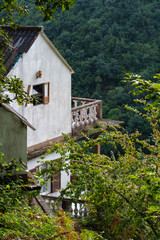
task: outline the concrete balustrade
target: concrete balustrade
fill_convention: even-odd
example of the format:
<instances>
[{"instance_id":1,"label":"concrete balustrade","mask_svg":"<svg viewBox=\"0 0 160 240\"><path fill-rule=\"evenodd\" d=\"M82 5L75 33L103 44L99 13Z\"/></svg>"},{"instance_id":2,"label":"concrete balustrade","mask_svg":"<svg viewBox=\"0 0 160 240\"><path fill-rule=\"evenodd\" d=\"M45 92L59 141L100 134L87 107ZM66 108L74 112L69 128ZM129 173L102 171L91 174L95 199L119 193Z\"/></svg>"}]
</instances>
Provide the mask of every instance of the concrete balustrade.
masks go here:
<instances>
[{"instance_id":1,"label":"concrete balustrade","mask_svg":"<svg viewBox=\"0 0 160 240\"><path fill-rule=\"evenodd\" d=\"M81 130L86 126L92 124L97 121L100 120L102 120L102 101L100 100L91 99L83 98L72 97L72 106L73 104L72 113L72 131L74 132L77 130Z\"/></svg>"}]
</instances>

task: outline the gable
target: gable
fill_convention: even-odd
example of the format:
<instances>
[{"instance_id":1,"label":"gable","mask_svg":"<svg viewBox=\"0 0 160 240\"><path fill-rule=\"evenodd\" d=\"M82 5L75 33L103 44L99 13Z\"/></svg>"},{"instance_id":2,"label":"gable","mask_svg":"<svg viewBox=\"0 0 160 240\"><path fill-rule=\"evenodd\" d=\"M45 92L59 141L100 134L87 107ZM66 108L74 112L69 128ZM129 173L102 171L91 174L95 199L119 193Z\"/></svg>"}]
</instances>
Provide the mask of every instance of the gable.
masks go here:
<instances>
[{"instance_id":1,"label":"gable","mask_svg":"<svg viewBox=\"0 0 160 240\"><path fill-rule=\"evenodd\" d=\"M23 53L27 53L30 48L36 39L38 35L42 29L42 27L19 27L15 29L9 26L2 26L2 29L8 33L12 40L13 49L5 49L4 54L4 64L6 68L7 72L9 72L11 68L18 60L22 55Z\"/></svg>"},{"instance_id":2,"label":"gable","mask_svg":"<svg viewBox=\"0 0 160 240\"><path fill-rule=\"evenodd\" d=\"M42 30L41 33L40 33L43 38L44 39L51 49L63 63L70 71L72 75L74 73L73 69L71 67L63 57L57 49L52 43L49 39Z\"/></svg>"},{"instance_id":3,"label":"gable","mask_svg":"<svg viewBox=\"0 0 160 240\"><path fill-rule=\"evenodd\" d=\"M29 26L19 27L15 29L9 26L2 26L2 29L8 33L8 34L12 39L13 48L11 49L5 49L4 54L4 63L7 73L8 73L19 60L22 56L23 54L28 52L31 47L39 35L40 34L49 46L52 52L53 51L63 63L70 71L72 73L74 73L73 69L70 66L67 62L62 56L52 43L48 38L43 31L43 27L39 27Z\"/></svg>"}]
</instances>

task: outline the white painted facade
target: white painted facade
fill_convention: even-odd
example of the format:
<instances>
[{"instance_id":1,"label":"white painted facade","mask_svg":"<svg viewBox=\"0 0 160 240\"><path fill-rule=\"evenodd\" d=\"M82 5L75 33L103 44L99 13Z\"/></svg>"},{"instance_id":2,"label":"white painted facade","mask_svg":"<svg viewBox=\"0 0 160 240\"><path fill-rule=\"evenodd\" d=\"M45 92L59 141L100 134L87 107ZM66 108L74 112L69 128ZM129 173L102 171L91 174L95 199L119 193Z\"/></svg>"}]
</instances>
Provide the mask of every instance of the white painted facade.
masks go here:
<instances>
[{"instance_id":1,"label":"white painted facade","mask_svg":"<svg viewBox=\"0 0 160 240\"><path fill-rule=\"evenodd\" d=\"M30 94L34 93L33 92L33 85L42 84L40 83L50 82L50 99L48 104L41 104L33 106L32 104L27 105L27 107L23 106L19 106L16 102L11 104L14 108L28 120L37 130L33 132L32 130L28 129L27 136L27 147L29 147L48 140L61 136L62 133L71 133L71 69L68 68L57 55L44 37L41 32L27 53L23 55L15 65L13 69L9 72L8 76L15 76L23 80L26 92L28 85L31 85L31 89ZM42 72L42 78L36 78L36 74L40 69Z\"/></svg>"},{"instance_id":2,"label":"white painted facade","mask_svg":"<svg viewBox=\"0 0 160 240\"><path fill-rule=\"evenodd\" d=\"M33 106L32 104L25 105L21 106L15 102L11 103L11 106L22 115L33 125L36 130L34 131L28 128L27 131L27 148L32 146L58 137L62 135L62 133L71 133L71 75L73 71L57 50L52 44L43 32L40 32L37 38L28 51L28 52L23 54L22 58L15 64L13 69L9 72L8 77L15 76L23 81L26 92L29 84L31 87L29 96L33 94L33 86L41 83L50 82L49 104L41 104ZM41 164L36 161L40 161L40 157L28 161L28 169L30 170ZM61 188L65 187L66 183L70 180L70 176L62 171L61 178ZM45 160L50 160L55 159L59 157L54 153L47 156ZM42 71L42 77L36 79L36 74L38 71Z\"/></svg>"}]
</instances>

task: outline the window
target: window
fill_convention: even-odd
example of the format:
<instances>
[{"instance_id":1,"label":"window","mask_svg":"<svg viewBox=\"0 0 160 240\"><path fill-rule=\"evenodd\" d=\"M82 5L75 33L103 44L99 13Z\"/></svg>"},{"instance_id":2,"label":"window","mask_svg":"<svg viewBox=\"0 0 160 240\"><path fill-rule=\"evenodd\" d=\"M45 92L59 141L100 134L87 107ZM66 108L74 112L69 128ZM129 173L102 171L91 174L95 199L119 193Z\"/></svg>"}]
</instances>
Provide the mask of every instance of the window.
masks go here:
<instances>
[{"instance_id":1,"label":"window","mask_svg":"<svg viewBox=\"0 0 160 240\"><path fill-rule=\"evenodd\" d=\"M45 104L48 104L49 102L49 96L50 88L50 84L51 83L48 82L44 83L36 85L33 86L33 95L35 99L34 98L33 105Z\"/></svg>"},{"instance_id":2,"label":"window","mask_svg":"<svg viewBox=\"0 0 160 240\"><path fill-rule=\"evenodd\" d=\"M55 172L52 177L52 187L51 192L54 192L52 193L56 192L61 189L61 173L57 172Z\"/></svg>"},{"instance_id":3,"label":"window","mask_svg":"<svg viewBox=\"0 0 160 240\"><path fill-rule=\"evenodd\" d=\"M78 178L72 175L70 177L70 182L73 183L74 181L78 181Z\"/></svg>"},{"instance_id":4,"label":"window","mask_svg":"<svg viewBox=\"0 0 160 240\"><path fill-rule=\"evenodd\" d=\"M44 184L41 188L41 194L42 194L46 193L44 194L51 192L51 179L48 180L48 181L44 183ZM45 163L37 167L36 168L37 171L41 171L42 168L47 168L47 164ZM47 178L47 174L45 173L43 177L44 180L48 179Z\"/></svg>"}]
</instances>

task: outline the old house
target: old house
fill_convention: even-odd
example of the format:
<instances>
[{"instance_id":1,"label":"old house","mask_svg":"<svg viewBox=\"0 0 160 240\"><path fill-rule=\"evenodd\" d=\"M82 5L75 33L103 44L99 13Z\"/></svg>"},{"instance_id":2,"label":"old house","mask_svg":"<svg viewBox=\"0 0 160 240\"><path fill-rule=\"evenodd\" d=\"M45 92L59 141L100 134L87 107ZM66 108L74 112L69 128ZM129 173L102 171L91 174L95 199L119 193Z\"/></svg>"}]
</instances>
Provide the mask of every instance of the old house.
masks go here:
<instances>
[{"instance_id":1,"label":"old house","mask_svg":"<svg viewBox=\"0 0 160 240\"><path fill-rule=\"evenodd\" d=\"M29 128L27 130L27 139L28 169L32 172L42 167L47 167L45 163L41 164L41 155L43 155L48 147L58 141L62 141L63 139L62 133L70 134L71 136L76 129L81 129L85 126L94 122L102 118L102 102L98 100L71 97L71 76L74 72L70 66L58 51L45 34L42 27L21 27L14 29L8 26L4 27L4 28L12 38L14 48L12 51L8 50L5 55L5 64L9 77L15 76L23 80L24 86L29 96L33 95L35 98L34 104L19 106L15 101L11 105L16 111L24 117L35 127L35 131ZM60 174L54 174L48 183L42 188L42 192L57 196L59 189L65 187L67 182L70 181L70 175L64 172ZM60 157L56 153L52 153L44 158L48 160L58 159Z\"/></svg>"}]
</instances>

